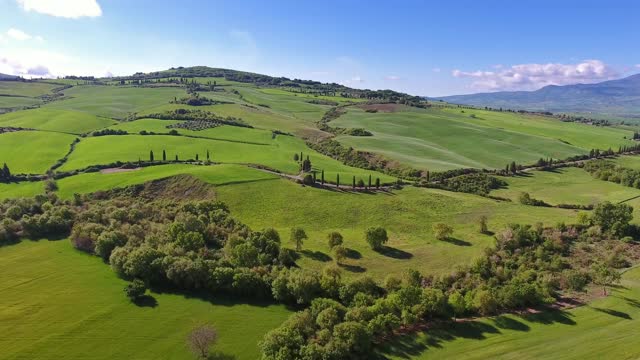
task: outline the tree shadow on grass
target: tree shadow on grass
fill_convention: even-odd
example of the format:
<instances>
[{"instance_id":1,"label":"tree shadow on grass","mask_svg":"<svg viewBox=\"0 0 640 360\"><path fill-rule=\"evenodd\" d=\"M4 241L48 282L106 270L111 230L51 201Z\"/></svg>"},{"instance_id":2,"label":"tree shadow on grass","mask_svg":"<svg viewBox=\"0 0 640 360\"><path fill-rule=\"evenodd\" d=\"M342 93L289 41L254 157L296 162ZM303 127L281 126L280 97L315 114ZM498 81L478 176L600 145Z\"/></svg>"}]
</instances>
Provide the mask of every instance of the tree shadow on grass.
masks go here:
<instances>
[{"instance_id":1,"label":"tree shadow on grass","mask_svg":"<svg viewBox=\"0 0 640 360\"><path fill-rule=\"evenodd\" d=\"M158 302L157 301L153 296L149 295L144 295L140 297L133 301L134 304L140 307L147 307L154 308L158 306Z\"/></svg>"},{"instance_id":2,"label":"tree shadow on grass","mask_svg":"<svg viewBox=\"0 0 640 360\"><path fill-rule=\"evenodd\" d=\"M324 253L319 251L303 250L300 253L307 257L317 261L326 262L333 260L330 256Z\"/></svg>"},{"instance_id":3,"label":"tree shadow on grass","mask_svg":"<svg viewBox=\"0 0 640 360\"><path fill-rule=\"evenodd\" d=\"M363 267L358 265L354 265L344 264L340 263L342 264L339 264L340 267L347 271L355 273L362 273L366 271L367 270Z\"/></svg>"},{"instance_id":4,"label":"tree shadow on grass","mask_svg":"<svg viewBox=\"0 0 640 360\"><path fill-rule=\"evenodd\" d=\"M379 249L375 251L379 253L379 254L396 259L405 259L403 260L409 259L413 257L413 254L396 248L394 248L387 246L383 246Z\"/></svg>"},{"instance_id":5,"label":"tree shadow on grass","mask_svg":"<svg viewBox=\"0 0 640 360\"><path fill-rule=\"evenodd\" d=\"M487 334L499 334L500 330L494 326L483 322L470 320L470 321L449 322L427 329L423 336L419 336L415 334L410 334L398 337L387 343L383 344L380 350L380 359L386 359L390 356L408 359L413 358L421 354L430 348L442 348L444 343L460 338L479 340L485 339Z\"/></svg>"},{"instance_id":6,"label":"tree shadow on grass","mask_svg":"<svg viewBox=\"0 0 640 360\"><path fill-rule=\"evenodd\" d=\"M502 315L492 319L495 326L501 329L515 330L518 331L529 331L530 327L526 324L515 319L514 318Z\"/></svg>"},{"instance_id":7,"label":"tree shadow on grass","mask_svg":"<svg viewBox=\"0 0 640 360\"><path fill-rule=\"evenodd\" d=\"M213 351L208 355L207 360L236 360L237 358L235 355L229 354L224 353L220 351Z\"/></svg>"},{"instance_id":8,"label":"tree shadow on grass","mask_svg":"<svg viewBox=\"0 0 640 360\"><path fill-rule=\"evenodd\" d=\"M599 312L600 312L613 316L618 317L623 319L632 320L632 317L627 313L611 309L600 308L591 306L591 308Z\"/></svg>"},{"instance_id":9,"label":"tree shadow on grass","mask_svg":"<svg viewBox=\"0 0 640 360\"><path fill-rule=\"evenodd\" d=\"M451 237L449 237L441 241L450 243L457 246L471 246L472 244L470 242L463 240Z\"/></svg>"},{"instance_id":10,"label":"tree shadow on grass","mask_svg":"<svg viewBox=\"0 0 640 360\"><path fill-rule=\"evenodd\" d=\"M640 302L639 300L626 297L619 297L622 299L626 301L628 305L638 308L640 308Z\"/></svg>"},{"instance_id":11,"label":"tree shadow on grass","mask_svg":"<svg viewBox=\"0 0 640 360\"><path fill-rule=\"evenodd\" d=\"M358 251L350 248L347 248L346 255L347 258L354 259L360 259L362 258L362 254Z\"/></svg>"},{"instance_id":12,"label":"tree shadow on grass","mask_svg":"<svg viewBox=\"0 0 640 360\"><path fill-rule=\"evenodd\" d=\"M548 324L559 323L567 325L576 325L576 322L571 318L573 315L566 311L557 309L547 308L542 308L540 312L523 315L522 314L522 318L528 321L533 322L544 324Z\"/></svg>"}]
</instances>

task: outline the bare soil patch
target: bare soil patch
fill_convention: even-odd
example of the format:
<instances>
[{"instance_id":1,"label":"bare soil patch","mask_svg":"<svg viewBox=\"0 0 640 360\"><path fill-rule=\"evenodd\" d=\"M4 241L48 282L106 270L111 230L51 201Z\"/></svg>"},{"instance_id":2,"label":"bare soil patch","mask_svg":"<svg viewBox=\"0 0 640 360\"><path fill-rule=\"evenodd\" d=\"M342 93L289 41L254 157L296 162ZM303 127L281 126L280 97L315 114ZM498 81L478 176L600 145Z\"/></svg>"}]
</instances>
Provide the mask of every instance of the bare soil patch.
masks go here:
<instances>
[{"instance_id":1,"label":"bare soil patch","mask_svg":"<svg viewBox=\"0 0 640 360\"><path fill-rule=\"evenodd\" d=\"M382 112L389 113L393 112L400 111L402 105L398 104L390 103L386 104L367 104L357 106L359 107L366 111L367 110L375 110L378 112Z\"/></svg>"}]
</instances>

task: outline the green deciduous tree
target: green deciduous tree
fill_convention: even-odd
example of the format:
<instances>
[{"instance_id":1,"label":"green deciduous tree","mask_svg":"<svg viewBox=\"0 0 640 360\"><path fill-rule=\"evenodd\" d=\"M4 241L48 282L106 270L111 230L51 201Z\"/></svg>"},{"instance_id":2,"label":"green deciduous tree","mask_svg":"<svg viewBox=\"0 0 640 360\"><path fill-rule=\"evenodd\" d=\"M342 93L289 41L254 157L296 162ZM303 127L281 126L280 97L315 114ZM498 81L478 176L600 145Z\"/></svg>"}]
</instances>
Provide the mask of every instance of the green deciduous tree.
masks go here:
<instances>
[{"instance_id":1,"label":"green deciduous tree","mask_svg":"<svg viewBox=\"0 0 640 360\"><path fill-rule=\"evenodd\" d=\"M388 241L388 237L386 229L379 227L372 227L367 229L365 233L365 239L372 249L377 250L381 249L384 244Z\"/></svg>"},{"instance_id":2,"label":"green deciduous tree","mask_svg":"<svg viewBox=\"0 0 640 360\"><path fill-rule=\"evenodd\" d=\"M300 227L295 227L291 229L291 233L290 240L295 244L296 248L297 251L301 251L304 240L308 239L308 237L305 231Z\"/></svg>"}]
</instances>

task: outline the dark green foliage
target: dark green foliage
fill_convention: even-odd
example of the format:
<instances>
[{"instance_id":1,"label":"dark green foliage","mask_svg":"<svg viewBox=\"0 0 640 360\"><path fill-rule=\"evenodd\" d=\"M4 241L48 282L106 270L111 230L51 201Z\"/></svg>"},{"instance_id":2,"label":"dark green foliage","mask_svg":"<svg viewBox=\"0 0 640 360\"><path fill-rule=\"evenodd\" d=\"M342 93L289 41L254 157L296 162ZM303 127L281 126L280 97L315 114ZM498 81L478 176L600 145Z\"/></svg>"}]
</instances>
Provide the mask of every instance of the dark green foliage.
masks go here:
<instances>
[{"instance_id":1,"label":"dark green foliage","mask_svg":"<svg viewBox=\"0 0 640 360\"><path fill-rule=\"evenodd\" d=\"M135 301L139 299L145 295L147 288L144 282L139 279L135 279L130 283L126 286L124 290L126 295L131 301Z\"/></svg>"},{"instance_id":2,"label":"dark green foliage","mask_svg":"<svg viewBox=\"0 0 640 360\"><path fill-rule=\"evenodd\" d=\"M9 168L6 163L4 163L2 169L0 169L0 182L7 182L11 181L12 177L11 172Z\"/></svg>"},{"instance_id":3,"label":"dark green foliage","mask_svg":"<svg viewBox=\"0 0 640 360\"><path fill-rule=\"evenodd\" d=\"M306 174L303 179L302 182L303 184L308 185L310 186L315 184L315 182L314 177L310 174Z\"/></svg>"},{"instance_id":4,"label":"dark green foliage","mask_svg":"<svg viewBox=\"0 0 640 360\"><path fill-rule=\"evenodd\" d=\"M162 156L162 160L165 161L167 160L166 153L165 149L164 151L163 149Z\"/></svg>"},{"instance_id":5,"label":"dark green foliage","mask_svg":"<svg viewBox=\"0 0 640 360\"><path fill-rule=\"evenodd\" d=\"M338 232L335 231L328 234L328 244L329 248L333 249L335 247L343 244L343 236Z\"/></svg>"},{"instance_id":6,"label":"dark green foliage","mask_svg":"<svg viewBox=\"0 0 640 360\"><path fill-rule=\"evenodd\" d=\"M507 184L504 180L482 173L472 173L444 179L443 179L436 183L423 183L423 186L435 188L439 188L450 191L469 193L486 196L493 190L506 186Z\"/></svg>"},{"instance_id":7,"label":"dark green foliage","mask_svg":"<svg viewBox=\"0 0 640 360\"><path fill-rule=\"evenodd\" d=\"M149 161L152 162L154 161L154 154L152 150L151 150L149 154Z\"/></svg>"},{"instance_id":8,"label":"dark green foliage","mask_svg":"<svg viewBox=\"0 0 640 360\"><path fill-rule=\"evenodd\" d=\"M365 235L365 239L372 249L377 250L381 249L384 244L388 241L388 237L386 229L379 227L373 227L366 230Z\"/></svg>"},{"instance_id":9,"label":"dark green foliage","mask_svg":"<svg viewBox=\"0 0 640 360\"><path fill-rule=\"evenodd\" d=\"M625 235L629 232L629 223L633 218L633 208L627 204L613 204L609 202L604 202L595 206L592 216L592 220L594 224L599 226L605 232L612 234L612 235L621 237Z\"/></svg>"},{"instance_id":10,"label":"dark green foliage","mask_svg":"<svg viewBox=\"0 0 640 360\"><path fill-rule=\"evenodd\" d=\"M226 125L253 128L241 119L233 117L222 117L208 111L184 109L177 109L160 113L147 114L143 118L151 118L165 120L184 120L188 123L180 123L169 126L177 128L181 127L193 130L203 130L202 126L209 126L203 128L213 127L221 125ZM195 122L190 125L189 122Z\"/></svg>"},{"instance_id":11,"label":"dark green foliage","mask_svg":"<svg viewBox=\"0 0 640 360\"><path fill-rule=\"evenodd\" d=\"M545 202L544 201L532 198L529 193L525 192L524 192L519 195L519 202L524 205L537 206L545 207L549 207L552 205L550 205Z\"/></svg>"},{"instance_id":12,"label":"dark green foliage","mask_svg":"<svg viewBox=\"0 0 640 360\"><path fill-rule=\"evenodd\" d=\"M119 135L126 135L129 133L128 132L124 130L114 129L101 129L103 130L98 130L91 133L92 136L96 136Z\"/></svg>"}]
</instances>

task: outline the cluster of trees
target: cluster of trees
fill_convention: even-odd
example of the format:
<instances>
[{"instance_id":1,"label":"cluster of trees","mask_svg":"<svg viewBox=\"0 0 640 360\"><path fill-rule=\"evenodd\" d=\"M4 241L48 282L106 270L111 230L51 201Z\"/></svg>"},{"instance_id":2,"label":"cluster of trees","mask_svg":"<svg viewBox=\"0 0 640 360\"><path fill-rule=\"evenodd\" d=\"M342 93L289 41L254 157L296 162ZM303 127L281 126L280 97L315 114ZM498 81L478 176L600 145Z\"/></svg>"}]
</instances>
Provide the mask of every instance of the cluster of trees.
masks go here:
<instances>
[{"instance_id":1,"label":"cluster of trees","mask_svg":"<svg viewBox=\"0 0 640 360\"><path fill-rule=\"evenodd\" d=\"M597 160L585 163L583 169L590 173L594 177L606 181L614 182L629 187L640 188L640 171L633 169L619 166L612 162L604 160Z\"/></svg>"},{"instance_id":2,"label":"cluster of trees","mask_svg":"<svg viewBox=\"0 0 640 360\"><path fill-rule=\"evenodd\" d=\"M153 150L150 150L149 155L149 162L153 163L155 161L155 156ZM167 161L167 155L165 150L163 150L162 153L162 161L165 162ZM210 160L210 153L208 149L206 152L206 161L209 162ZM195 161L199 161L199 154L195 154ZM175 161L179 161L178 155L176 153L175 157Z\"/></svg>"},{"instance_id":3,"label":"cluster of trees","mask_svg":"<svg viewBox=\"0 0 640 360\"><path fill-rule=\"evenodd\" d=\"M76 218L76 213L72 206L60 202L54 194L40 195L33 198L25 198L6 200L0 204L0 244L12 243L17 241L21 238L40 239L44 237L53 238L67 235L69 232Z\"/></svg>"},{"instance_id":4,"label":"cluster of trees","mask_svg":"<svg viewBox=\"0 0 640 360\"><path fill-rule=\"evenodd\" d=\"M162 113L145 114L144 118L151 118L163 120L174 120L197 121L201 121L217 123L227 125L242 127L252 128L252 126L245 123L242 119L229 116L225 117L219 116L210 111L183 109L176 109L174 110L166 111Z\"/></svg>"},{"instance_id":5,"label":"cluster of trees","mask_svg":"<svg viewBox=\"0 0 640 360\"><path fill-rule=\"evenodd\" d=\"M356 150L351 147L346 147L337 141L332 139L327 139L317 142L308 141L307 145L311 148L321 153L339 161L347 165L364 169L379 171L397 177L411 179L418 179L422 175L422 171L405 166L397 162L386 159L384 157L371 153Z\"/></svg>"},{"instance_id":6,"label":"cluster of trees","mask_svg":"<svg viewBox=\"0 0 640 360\"><path fill-rule=\"evenodd\" d=\"M229 102L214 100L205 97L199 96L201 95L197 93L193 93L189 96L178 99L176 96L170 103L177 104L183 104L191 106L202 106L209 105L228 104L232 104Z\"/></svg>"},{"instance_id":7,"label":"cluster of trees","mask_svg":"<svg viewBox=\"0 0 640 360\"><path fill-rule=\"evenodd\" d=\"M98 136L117 135L127 135L128 133L127 131L118 129L101 129L103 130L98 130L94 131L91 135L96 137Z\"/></svg>"},{"instance_id":8,"label":"cluster of trees","mask_svg":"<svg viewBox=\"0 0 640 360\"><path fill-rule=\"evenodd\" d=\"M199 120L193 120L189 121L180 122L166 126L166 128L171 129L185 129L193 131L200 131L208 129L217 127L223 125L223 124L217 121Z\"/></svg>"},{"instance_id":9,"label":"cluster of trees","mask_svg":"<svg viewBox=\"0 0 640 360\"><path fill-rule=\"evenodd\" d=\"M449 191L470 193L483 196L487 196L493 190L506 186L507 184L504 180L482 173L471 173L450 178L446 178L434 183L428 182L422 184L422 186L444 189Z\"/></svg>"},{"instance_id":10,"label":"cluster of trees","mask_svg":"<svg viewBox=\"0 0 640 360\"><path fill-rule=\"evenodd\" d=\"M343 106L335 106L328 110L323 116L317 123L318 128L324 131L332 133L336 135L340 134L344 134L354 136L372 136L373 134L363 128L347 128L333 127L329 125L329 122L336 119L346 113Z\"/></svg>"},{"instance_id":11,"label":"cluster of trees","mask_svg":"<svg viewBox=\"0 0 640 360\"><path fill-rule=\"evenodd\" d=\"M337 267L330 265L319 275L307 274L311 278L300 279L296 276L284 275L276 288L284 289L304 283L313 284L304 291L297 289L299 303L310 304L306 309L293 315L279 327L267 333L260 343L263 359L368 359L373 357L373 348L377 342L383 341L401 328L409 328L425 321L465 316L489 315L504 311L550 303L564 291L580 291L589 283L601 284L604 288L620 279L616 267L625 266L626 243L609 239L595 229L598 225L560 226L547 229L541 226L511 225L496 236L497 244L471 265L460 269L452 274L440 276L426 276L414 270L407 270L402 277L388 276L381 285L366 277L341 285L342 279ZM597 251L582 251L586 242L596 247ZM599 221L600 215L593 215L594 224Z\"/></svg>"},{"instance_id":12,"label":"cluster of trees","mask_svg":"<svg viewBox=\"0 0 640 360\"><path fill-rule=\"evenodd\" d=\"M519 194L518 200L521 204L525 205L534 206L546 207L550 207L551 205L541 200L537 199L531 197L530 194L526 192L523 192Z\"/></svg>"},{"instance_id":13,"label":"cluster of trees","mask_svg":"<svg viewBox=\"0 0 640 360\"><path fill-rule=\"evenodd\" d=\"M12 179L12 175L10 170L7 164L5 162L0 170L0 182L10 182Z\"/></svg>"}]
</instances>

